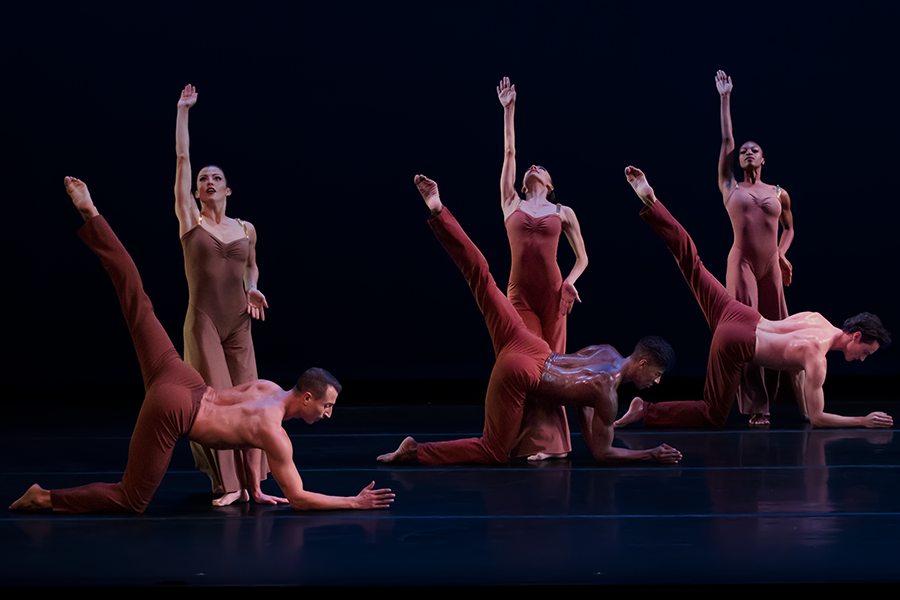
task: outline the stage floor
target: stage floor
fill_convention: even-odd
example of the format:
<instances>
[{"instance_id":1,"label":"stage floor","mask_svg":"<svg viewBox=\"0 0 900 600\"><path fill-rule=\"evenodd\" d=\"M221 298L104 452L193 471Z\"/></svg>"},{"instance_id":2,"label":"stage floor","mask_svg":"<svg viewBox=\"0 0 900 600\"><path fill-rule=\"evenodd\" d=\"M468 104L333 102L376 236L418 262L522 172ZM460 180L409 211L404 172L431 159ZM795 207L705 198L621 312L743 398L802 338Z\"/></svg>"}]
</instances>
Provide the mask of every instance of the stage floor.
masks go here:
<instances>
[{"instance_id":1,"label":"stage floor","mask_svg":"<svg viewBox=\"0 0 900 600\"><path fill-rule=\"evenodd\" d=\"M752 431L734 411L727 427L719 431L626 429L617 433L617 444L642 449L665 442L683 451L680 465L601 466L592 460L571 411L573 451L568 459L534 463L518 460L500 466L379 466L374 457L396 447L406 433L426 441L478 435L484 416L480 406L337 407L332 421L311 425L290 423L295 460L308 490L352 496L372 480L397 492L391 510L309 513L252 504L212 508L207 477L194 470L188 442L180 441L169 471L145 515L127 516L2 512L0 580L4 586L248 586L257 585L356 586L680 584L879 582L900 580L900 441L893 430L811 430L790 406L775 406L774 427ZM56 488L120 479L136 408L117 410L53 410L2 428L0 491L8 505L33 483ZM829 402L829 411L855 415L878 409L897 415L897 402ZM270 479L263 490L278 494L278 486Z\"/></svg>"}]
</instances>

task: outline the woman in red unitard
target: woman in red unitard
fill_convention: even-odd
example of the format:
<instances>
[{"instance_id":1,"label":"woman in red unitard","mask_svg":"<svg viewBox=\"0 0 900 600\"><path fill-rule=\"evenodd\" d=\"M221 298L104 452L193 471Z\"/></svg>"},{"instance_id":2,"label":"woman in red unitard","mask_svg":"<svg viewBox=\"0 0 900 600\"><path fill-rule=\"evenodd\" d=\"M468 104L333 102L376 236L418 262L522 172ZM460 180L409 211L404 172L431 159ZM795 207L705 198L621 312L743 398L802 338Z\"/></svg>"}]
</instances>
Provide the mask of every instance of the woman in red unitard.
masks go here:
<instances>
[{"instance_id":1,"label":"woman in red unitard","mask_svg":"<svg viewBox=\"0 0 900 600\"><path fill-rule=\"evenodd\" d=\"M765 161L760 145L748 140L738 151L739 164L744 173L743 181L737 183L733 171L735 146L730 111L731 79L721 69L716 76L716 86L720 95L720 113L722 141L718 165L718 184L734 230L734 242L728 257L726 288L738 301L755 309L767 320L780 320L788 317L783 288L791 283L792 267L785 255L794 238L794 230L790 199L788 192L779 186L766 184L761 179L761 169ZM756 426L769 425L770 404L774 402L779 384L779 372L747 364L744 368L738 394L738 403L742 413L751 415L750 424ZM778 234L779 222L782 228L780 240Z\"/></svg>"},{"instance_id":2,"label":"woman in red unitard","mask_svg":"<svg viewBox=\"0 0 900 600\"><path fill-rule=\"evenodd\" d=\"M547 169L534 164L525 172L522 185L523 199L515 188L516 162L514 120L516 93L508 78L503 78L496 90L504 112L505 149L501 180L501 206L510 243L512 263L507 296L529 329L547 342L553 352L566 353L566 319L576 300L581 302L574 284L589 264L579 224L574 211L569 207L556 203L553 183ZM563 407L526 407L520 437L512 456L528 456L532 460L563 457L572 449L566 416ZM557 261L558 239L564 231L577 259L568 276L563 280Z\"/></svg>"}]
</instances>

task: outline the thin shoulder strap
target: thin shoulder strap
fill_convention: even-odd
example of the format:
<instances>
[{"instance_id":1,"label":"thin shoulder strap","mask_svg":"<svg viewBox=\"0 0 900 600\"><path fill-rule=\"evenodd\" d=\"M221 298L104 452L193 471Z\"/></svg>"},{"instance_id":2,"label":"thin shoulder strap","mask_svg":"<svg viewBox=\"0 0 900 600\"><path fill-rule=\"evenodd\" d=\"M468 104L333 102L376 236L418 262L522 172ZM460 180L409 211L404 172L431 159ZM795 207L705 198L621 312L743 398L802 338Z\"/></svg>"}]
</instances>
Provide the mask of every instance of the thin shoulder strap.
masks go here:
<instances>
[{"instance_id":1,"label":"thin shoulder strap","mask_svg":"<svg viewBox=\"0 0 900 600\"><path fill-rule=\"evenodd\" d=\"M246 237L249 239L249 233L246 225L244 221L243 220L238 218L239 219L236 219L243 229Z\"/></svg>"},{"instance_id":2,"label":"thin shoulder strap","mask_svg":"<svg viewBox=\"0 0 900 600\"><path fill-rule=\"evenodd\" d=\"M561 204L559 203L557 203L557 207L556 212L557 215L560 214L561 208Z\"/></svg>"}]
</instances>

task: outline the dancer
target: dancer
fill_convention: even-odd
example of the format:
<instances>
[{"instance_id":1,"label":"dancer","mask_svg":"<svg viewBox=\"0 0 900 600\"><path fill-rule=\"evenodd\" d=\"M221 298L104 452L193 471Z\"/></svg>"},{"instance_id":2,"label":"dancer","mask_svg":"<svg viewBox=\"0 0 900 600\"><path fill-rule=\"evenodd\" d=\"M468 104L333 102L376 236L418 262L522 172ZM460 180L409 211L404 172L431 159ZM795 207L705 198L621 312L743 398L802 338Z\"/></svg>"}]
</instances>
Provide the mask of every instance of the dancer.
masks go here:
<instances>
[{"instance_id":1,"label":"dancer","mask_svg":"<svg viewBox=\"0 0 900 600\"><path fill-rule=\"evenodd\" d=\"M289 503L298 510L367 509L388 508L394 497L389 489L374 489L374 480L355 497L324 496L306 490L294 464L292 444L282 425L283 420L301 418L309 423L331 416L341 385L326 371L317 368L306 371L292 390L284 390L270 381L258 380L227 389L217 389L207 386L197 371L182 361L155 315L132 259L94 205L85 183L67 176L65 182L68 193L86 222L79 231L79 236L99 258L112 279L135 346L144 380L145 396L130 443L127 465L120 484L96 483L70 489L46 490L35 484L9 508L16 510L34 510L49 508L62 513L123 512L143 513L167 470L176 441L180 436L213 448L261 448L267 452L274 477L287 499L261 494L254 496L255 501L266 504Z\"/></svg>"},{"instance_id":2,"label":"dancer","mask_svg":"<svg viewBox=\"0 0 900 600\"><path fill-rule=\"evenodd\" d=\"M873 412L864 417L847 417L824 412L823 386L826 375L826 352L843 351L846 360L862 360L890 342L890 336L876 316L866 312L846 320L842 328L835 327L818 313L804 312L776 321L765 319L756 310L733 299L721 284L705 269L688 234L657 199L645 176L639 169L630 166L625 169L626 178L645 205L640 215L668 246L702 309L713 334L702 401L685 401L650 403L636 398L616 425L620 427L643 418L646 425L672 427L723 427L733 402L743 365L749 363L779 370L799 372L802 394L799 403L804 415L817 427L855 427L884 428L893 426L892 417L882 412Z\"/></svg>"},{"instance_id":3,"label":"dancer","mask_svg":"<svg viewBox=\"0 0 900 600\"><path fill-rule=\"evenodd\" d=\"M732 132L730 97L733 87L731 79L721 69L715 78L720 97L720 116L722 139L718 168L718 184L734 230L734 243L729 254L725 288L738 301L757 310L764 318L780 321L788 316L782 284L791 285L792 267L785 255L795 236L790 198L785 189L761 182L761 169L765 161L760 146L752 141L744 142L739 151L739 163L744 172L744 181L736 182L733 171L735 143ZM747 364L743 369L738 394L738 404L742 413L751 415L750 425L765 426L769 424L770 405L774 403L779 385L779 372ZM800 393L797 378L792 377L795 394ZM778 234L779 222L783 228L779 242Z\"/></svg>"},{"instance_id":4,"label":"dancer","mask_svg":"<svg viewBox=\"0 0 900 600\"><path fill-rule=\"evenodd\" d=\"M251 333L251 317L265 320L266 298L257 288L259 272L256 262L256 231L251 223L225 216L226 202L231 193L222 170L215 166L203 167L197 177L197 191L191 196L191 168L189 150L188 112L199 98L195 86L187 85L177 103L175 208L185 260L185 269L189 290L189 304L184 325L184 360L199 372L207 384L220 390L258 379ZM211 477L216 506L225 506L237 501L246 502L249 497L247 488L253 496L260 494L260 481L265 479L268 469L265 454L257 449L222 450L205 447L192 442L191 446L197 468ZM200 200L203 210L198 210L195 198Z\"/></svg>"},{"instance_id":5,"label":"dancer","mask_svg":"<svg viewBox=\"0 0 900 600\"><path fill-rule=\"evenodd\" d=\"M514 118L516 98L515 86L510 84L509 78L504 77L497 88L498 98L504 110L505 151L500 183L501 193L501 206L511 248L512 264L507 293L508 298L530 331L545 340L553 351L561 354L566 352L566 321L575 301L581 301L574 284L589 264L579 224L574 211L570 208L556 203L553 182L547 170L534 164L525 172L522 188L525 198L520 197L515 189L516 157ZM564 406L557 406L546 412L547 406L536 404L525 407L521 436L512 456L529 456L530 460L565 457L572 448ZM565 233L577 260L564 281L557 262L557 247L561 231Z\"/></svg>"},{"instance_id":6,"label":"dancer","mask_svg":"<svg viewBox=\"0 0 900 600\"><path fill-rule=\"evenodd\" d=\"M418 444L412 437L405 438L396 451L379 456L378 460L385 463L418 461L423 464L502 463L509 459L519 432L525 407L540 401L552 406L569 405L578 407L582 432L594 457L602 463L619 463L653 459L662 463L677 463L681 458L679 451L664 444L653 449L636 451L612 446L614 434L613 425L617 409L617 389L621 383L632 382L641 390L659 382L661 376L675 361L670 345L660 338L651 337L641 340L632 355L624 358L611 346L592 346L573 354L559 354L552 351L546 342L529 331L505 295L497 288L484 257L442 203L435 182L417 174L415 182L432 214L428 224L464 275L484 316L494 347L496 362L491 375L485 402L485 424L483 437L442 442Z\"/></svg>"}]
</instances>

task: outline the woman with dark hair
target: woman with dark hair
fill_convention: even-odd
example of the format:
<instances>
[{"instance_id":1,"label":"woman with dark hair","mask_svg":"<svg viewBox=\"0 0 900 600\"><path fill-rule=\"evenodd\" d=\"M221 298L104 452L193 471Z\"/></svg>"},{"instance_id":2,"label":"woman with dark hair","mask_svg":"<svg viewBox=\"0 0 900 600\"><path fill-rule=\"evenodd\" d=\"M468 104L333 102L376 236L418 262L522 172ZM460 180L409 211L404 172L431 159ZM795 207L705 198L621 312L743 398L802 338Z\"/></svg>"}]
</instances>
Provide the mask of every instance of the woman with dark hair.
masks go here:
<instances>
[{"instance_id":1,"label":"woman with dark hair","mask_svg":"<svg viewBox=\"0 0 900 600\"><path fill-rule=\"evenodd\" d=\"M501 178L501 206L510 243L512 263L507 295L530 331L544 339L555 353L566 353L566 319L576 301L581 301L574 285L587 266L588 261L579 224L574 211L569 207L556 203L553 183L547 169L533 164L525 173L522 186L523 199L515 189L516 161L514 119L516 95L515 88L505 76L497 88L498 98L504 109L505 150ZM528 456L532 460L566 456L572 447L564 407L526 407L520 438L512 456ZM558 236L564 232L575 254L576 260L568 276L563 280L557 261Z\"/></svg>"},{"instance_id":2,"label":"woman with dark hair","mask_svg":"<svg viewBox=\"0 0 900 600\"><path fill-rule=\"evenodd\" d=\"M191 195L191 170L189 148L188 113L199 97L194 86L188 84L182 92L177 106L175 208L184 255L190 298L184 326L184 360L198 371L208 386L221 390L258 379L250 328L251 318L264 320L264 308L268 308L265 297L257 288L258 272L256 261L256 231L251 223L225 216L226 202L231 193L222 169L212 165L202 168L198 174L196 191ZM235 450L214 450L192 442L191 446L197 467L212 479L215 506L225 506L237 501L248 501L251 493L256 502L269 503L270 498L261 492L260 481L265 479L269 470L265 454L259 449Z\"/></svg>"},{"instance_id":3,"label":"woman with dark hair","mask_svg":"<svg viewBox=\"0 0 900 600\"><path fill-rule=\"evenodd\" d=\"M768 320L781 320L788 316L782 285L791 285L792 267L785 255L794 238L793 220L789 195L782 187L762 183L761 171L764 160L761 147L750 140L739 148L739 164L744 173L743 182L736 182L733 171L735 146L730 111L731 78L720 70L716 77L716 86L720 95L720 115L722 138L718 167L718 184L734 230L734 244L729 254L726 281L727 291L740 302L757 310ZM751 415L750 424L756 426L768 426L770 405L775 400L779 383L779 372L747 364L744 368L738 394L738 403L742 413ZM779 223L783 227L780 241L778 235Z\"/></svg>"}]
</instances>

